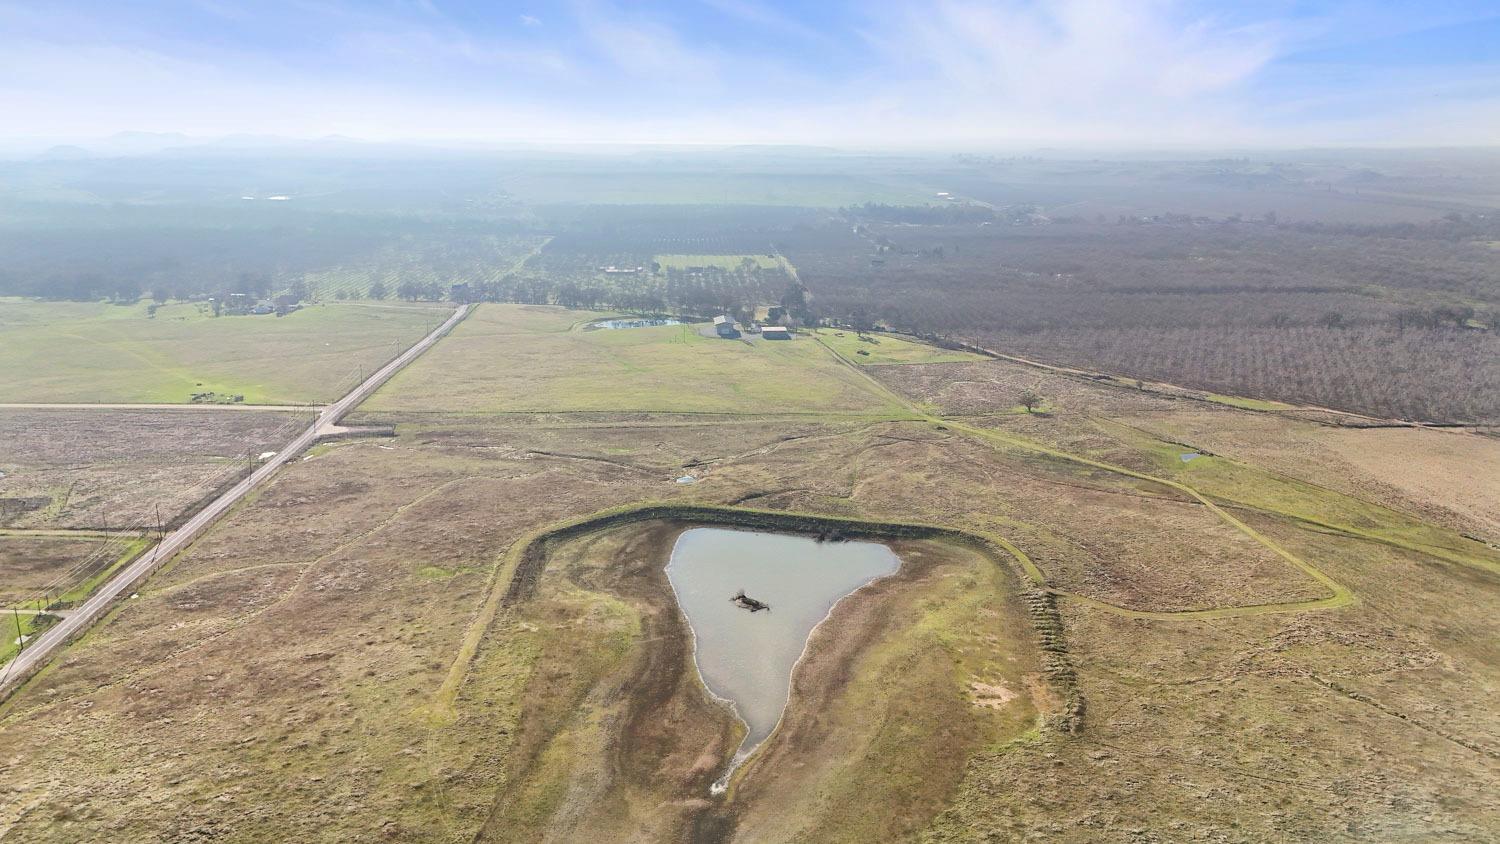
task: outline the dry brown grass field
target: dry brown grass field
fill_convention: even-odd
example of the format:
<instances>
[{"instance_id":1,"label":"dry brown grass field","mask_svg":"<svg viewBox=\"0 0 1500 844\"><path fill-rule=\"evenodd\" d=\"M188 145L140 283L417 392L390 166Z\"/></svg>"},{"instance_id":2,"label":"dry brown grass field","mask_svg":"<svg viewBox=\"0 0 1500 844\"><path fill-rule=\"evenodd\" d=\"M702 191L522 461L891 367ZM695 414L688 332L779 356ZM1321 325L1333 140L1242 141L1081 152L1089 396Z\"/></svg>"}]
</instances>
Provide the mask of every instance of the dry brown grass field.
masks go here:
<instances>
[{"instance_id":1,"label":"dry brown grass field","mask_svg":"<svg viewBox=\"0 0 1500 844\"><path fill-rule=\"evenodd\" d=\"M0 534L0 601L7 605L28 598L50 584L61 574L80 561L92 555L103 542L103 537L77 538L72 537Z\"/></svg>"},{"instance_id":2,"label":"dry brown grass field","mask_svg":"<svg viewBox=\"0 0 1500 844\"><path fill-rule=\"evenodd\" d=\"M280 448L296 428L306 426L312 415L298 412L213 410L0 409L0 528L116 529L155 523L158 506L164 522L171 523L188 508L248 467L248 458Z\"/></svg>"},{"instance_id":3,"label":"dry brown grass field","mask_svg":"<svg viewBox=\"0 0 1500 844\"><path fill-rule=\"evenodd\" d=\"M632 350L570 337L568 365L535 366L537 320L567 329L568 313L482 305L478 320L377 395L353 420L395 423L397 437L323 444L286 469L0 707L0 840L570 841L1055 841L1486 840L1500 827L1500 725L1492 706L1500 685L1500 552L1459 534L1490 506L1465 493L1463 464L1487 460L1494 442L1472 434L1413 431L1399 443L1411 457L1406 480L1377 468L1391 432L1349 430L1101 385L994 362L858 366L805 337L779 362L774 412L730 358L685 342ZM661 567L680 523L650 520L585 531L545 544L532 588L511 592L513 555L549 528L646 501L721 505L853 519L938 525L1008 543L1016 554L937 540L897 540L903 572L839 605L797 669L785 722L718 798L706 790L737 729L698 683ZM672 402L711 396L711 408L636 403L655 366L750 392L668 392ZM1047 398L1044 414L1017 412L1016 393L1030 386ZM525 378L539 403L517 414L505 406ZM444 383L422 366L447 359L461 376ZM836 392L795 390L800 377L823 378ZM579 386L592 366L627 372Z\"/></svg>"}]
</instances>

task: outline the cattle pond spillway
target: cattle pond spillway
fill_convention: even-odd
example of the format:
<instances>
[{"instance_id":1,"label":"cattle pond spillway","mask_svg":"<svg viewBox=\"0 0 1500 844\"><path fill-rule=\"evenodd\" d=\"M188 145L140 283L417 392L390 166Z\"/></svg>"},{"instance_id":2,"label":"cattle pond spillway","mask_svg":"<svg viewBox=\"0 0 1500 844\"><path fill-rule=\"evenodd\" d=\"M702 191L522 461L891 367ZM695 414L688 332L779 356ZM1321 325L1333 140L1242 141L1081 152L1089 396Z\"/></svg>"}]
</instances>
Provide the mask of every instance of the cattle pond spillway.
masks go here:
<instances>
[{"instance_id":1,"label":"cattle pond spillway","mask_svg":"<svg viewBox=\"0 0 1500 844\"><path fill-rule=\"evenodd\" d=\"M666 571L680 607L694 635L696 664L707 690L730 705L746 727L746 735L730 766L730 771L773 732L788 702L792 673L812 633L839 600L876 579L896 573L901 560L887 545L871 542L821 542L811 537L710 527L686 529L675 542ZM739 594L749 594L771 606L771 611L749 612L733 599Z\"/></svg>"}]
</instances>

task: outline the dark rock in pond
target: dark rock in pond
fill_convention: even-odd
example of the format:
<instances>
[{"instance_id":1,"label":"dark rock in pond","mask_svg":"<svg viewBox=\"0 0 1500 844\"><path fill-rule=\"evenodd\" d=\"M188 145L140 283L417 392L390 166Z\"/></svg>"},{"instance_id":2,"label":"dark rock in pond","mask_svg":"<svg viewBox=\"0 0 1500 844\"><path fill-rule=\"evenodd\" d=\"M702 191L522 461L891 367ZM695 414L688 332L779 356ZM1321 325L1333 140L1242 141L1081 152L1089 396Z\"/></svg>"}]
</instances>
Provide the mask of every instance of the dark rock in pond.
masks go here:
<instances>
[{"instance_id":1,"label":"dark rock in pond","mask_svg":"<svg viewBox=\"0 0 1500 844\"><path fill-rule=\"evenodd\" d=\"M753 613L763 610L770 610L770 605L748 596L742 588L731 600L735 604Z\"/></svg>"}]
</instances>

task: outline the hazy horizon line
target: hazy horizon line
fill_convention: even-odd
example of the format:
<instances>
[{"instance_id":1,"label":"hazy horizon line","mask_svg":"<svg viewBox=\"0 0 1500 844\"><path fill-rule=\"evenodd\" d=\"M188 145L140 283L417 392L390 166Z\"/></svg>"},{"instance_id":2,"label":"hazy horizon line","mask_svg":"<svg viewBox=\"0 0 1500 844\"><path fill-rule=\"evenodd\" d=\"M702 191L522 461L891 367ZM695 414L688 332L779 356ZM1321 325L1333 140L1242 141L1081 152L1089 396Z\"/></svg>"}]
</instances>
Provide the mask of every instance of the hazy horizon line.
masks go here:
<instances>
[{"instance_id":1,"label":"hazy horizon line","mask_svg":"<svg viewBox=\"0 0 1500 844\"><path fill-rule=\"evenodd\" d=\"M128 129L105 135L71 136L0 134L0 151L25 152L35 156L70 147L101 157L127 157L177 151L254 151L258 144L268 152L320 145L343 144L370 148L468 152L527 150L544 151L647 151L718 152L738 150L796 150L842 154L916 155L1010 155L1077 153L1083 154L1108 153L1131 156L1176 153L1214 155L1313 152L1500 152L1500 144L1380 142L1226 143L1217 145L1184 141L1122 142L1035 139L988 142L873 143L863 144L752 140L653 140L609 141L464 137L373 137L339 133L305 134L235 132L214 134L177 131ZM136 150L121 149L132 143L143 144Z\"/></svg>"}]
</instances>

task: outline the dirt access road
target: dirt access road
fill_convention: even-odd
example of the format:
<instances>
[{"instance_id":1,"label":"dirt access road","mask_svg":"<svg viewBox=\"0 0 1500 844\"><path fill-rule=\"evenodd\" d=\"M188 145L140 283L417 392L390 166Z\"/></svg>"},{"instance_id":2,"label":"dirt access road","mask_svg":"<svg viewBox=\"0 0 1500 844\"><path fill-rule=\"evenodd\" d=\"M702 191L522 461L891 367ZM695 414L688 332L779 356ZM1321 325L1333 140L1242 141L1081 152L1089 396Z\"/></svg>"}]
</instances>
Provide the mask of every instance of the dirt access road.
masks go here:
<instances>
[{"instance_id":1,"label":"dirt access road","mask_svg":"<svg viewBox=\"0 0 1500 844\"><path fill-rule=\"evenodd\" d=\"M7 665L0 675L0 699L45 665L53 655L105 613L110 606L191 542L253 489L263 483L283 465L299 455L319 438L338 431L337 423L346 414L388 381L393 375L430 348L470 312L472 305L462 305L435 330L370 376L339 400L325 407L311 424L249 475L211 502L180 527L165 535L162 540L102 586L89 598L31 643Z\"/></svg>"}]
</instances>

